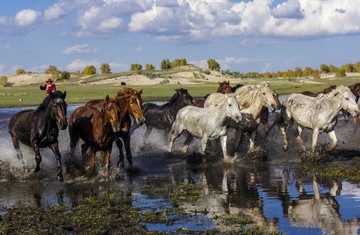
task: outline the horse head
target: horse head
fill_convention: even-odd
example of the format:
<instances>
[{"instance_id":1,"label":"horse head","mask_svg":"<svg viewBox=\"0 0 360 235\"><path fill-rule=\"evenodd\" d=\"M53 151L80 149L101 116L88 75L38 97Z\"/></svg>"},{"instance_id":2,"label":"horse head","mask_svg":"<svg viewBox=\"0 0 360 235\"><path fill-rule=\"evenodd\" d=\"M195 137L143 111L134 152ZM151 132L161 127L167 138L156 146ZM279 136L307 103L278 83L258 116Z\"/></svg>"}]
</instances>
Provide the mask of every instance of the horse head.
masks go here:
<instances>
[{"instance_id":1,"label":"horse head","mask_svg":"<svg viewBox=\"0 0 360 235\"><path fill-rule=\"evenodd\" d=\"M181 88L176 90L178 98L180 102L181 106L185 107L185 106L189 105L193 105L193 99L191 95L190 95L186 89Z\"/></svg>"},{"instance_id":2,"label":"horse head","mask_svg":"<svg viewBox=\"0 0 360 235\"><path fill-rule=\"evenodd\" d=\"M230 83L229 81L222 81L224 82L219 82L219 86L217 92L224 93L222 94L229 93L233 93L231 88Z\"/></svg>"},{"instance_id":3,"label":"horse head","mask_svg":"<svg viewBox=\"0 0 360 235\"><path fill-rule=\"evenodd\" d=\"M356 102L356 98L355 96L349 88L347 87L340 86L332 91L332 92L328 95L334 99L339 100L342 107L344 109L350 113L355 117L359 115L360 111L358 106Z\"/></svg>"},{"instance_id":4,"label":"horse head","mask_svg":"<svg viewBox=\"0 0 360 235\"><path fill-rule=\"evenodd\" d=\"M227 96L224 98L226 98L225 102L222 102L223 105L226 105L225 111L227 116L234 120L234 121L238 123L242 120L242 116L241 114L239 105L234 95L230 96L225 95ZM221 105L220 103L219 105Z\"/></svg>"},{"instance_id":5,"label":"horse head","mask_svg":"<svg viewBox=\"0 0 360 235\"><path fill-rule=\"evenodd\" d=\"M119 132L121 127L120 121L119 118L120 109L120 105L117 100L118 99L109 98L108 94L105 98L105 102L101 108L101 112L104 113L106 120L111 125L113 132Z\"/></svg>"},{"instance_id":6,"label":"horse head","mask_svg":"<svg viewBox=\"0 0 360 235\"><path fill-rule=\"evenodd\" d=\"M48 97L50 97L50 101L48 105L51 117L58 123L59 127L62 131L66 129L68 124L67 121L66 117L67 113L67 105L65 101L66 93L66 91L63 92L65 93L61 93L61 91L57 91L53 92L50 92Z\"/></svg>"},{"instance_id":7,"label":"horse head","mask_svg":"<svg viewBox=\"0 0 360 235\"><path fill-rule=\"evenodd\" d=\"M281 105L280 101L277 99L279 98L275 98L277 94L270 88L270 84L265 82L264 82L258 85L258 92L261 97L262 103L262 105L266 107L271 109L273 111L280 109Z\"/></svg>"},{"instance_id":8,"label":"horse head","mask_svg":"<svg viewBox=\"0 0 360 235\"><path fill-rule=\"evenodd\" d=\"M142 101L141 95L143 90L142 89L138 92L136 92L130 95L126 96L128 109L129 114L133 117L138 125L142 125L145 121L145 118L142 109L143 99Z\"/></svg>"}]
</instances>

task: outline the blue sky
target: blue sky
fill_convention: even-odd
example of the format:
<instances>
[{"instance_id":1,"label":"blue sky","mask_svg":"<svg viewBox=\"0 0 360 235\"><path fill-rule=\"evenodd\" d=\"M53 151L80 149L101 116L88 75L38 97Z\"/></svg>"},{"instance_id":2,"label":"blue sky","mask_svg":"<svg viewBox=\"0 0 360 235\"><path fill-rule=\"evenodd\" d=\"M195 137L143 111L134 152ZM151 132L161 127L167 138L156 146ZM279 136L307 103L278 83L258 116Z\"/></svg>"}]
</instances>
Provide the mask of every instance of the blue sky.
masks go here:
<instances>
[{"instance_id":1,"label":"blue sky","mask_svg":"<svg viewBox=\"0 0 360 235\"><path fill-rule=\"evenodd\" d=\"M221 69L244 72L274 72L308 66L319 68L321 64L340 66L360 61L360 0L249 0L245 1L227 0L45 0L1 0L0 5L0 74L13 74L19 68L34 72L43 72L51 65L55 65L59 70L71 71L82 70L89 65L93 65L99 70L101 63L109 63L113 72L128 71L131 64L153 64L158 70L161 60L168 58L171 60L185 58L191 63L207 69L207 59L214 59L220 63Z\"/></svg>"}]
</instances>

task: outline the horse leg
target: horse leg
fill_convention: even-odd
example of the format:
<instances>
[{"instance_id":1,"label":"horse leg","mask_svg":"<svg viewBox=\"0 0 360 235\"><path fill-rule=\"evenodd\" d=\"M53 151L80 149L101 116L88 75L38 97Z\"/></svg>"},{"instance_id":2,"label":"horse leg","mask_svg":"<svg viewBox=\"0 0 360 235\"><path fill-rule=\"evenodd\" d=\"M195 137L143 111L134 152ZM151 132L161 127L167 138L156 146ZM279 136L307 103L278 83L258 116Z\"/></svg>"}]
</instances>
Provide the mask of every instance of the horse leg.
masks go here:
<instances>
[{"instance_id":1,"label":"horse leg","mask_svg":"<svg viewBox=\"0 0 360 235\"><path fill-rule=\"evenodd\" d=\"M337 146L338 142L336 135L334 130L333 130L329 132L328 133L329 137L332 139L333 143L331 147L325 151L330 152Z\"/></svg>"},{"instance_id":2,"label":"horse leg","mask_svg":"<svg viewBox=\"0 0 360 235\"><path fill-rule=\"evenodd\" d=\"M90 147L90 166L89 170L91 171L95 171L95 159L96 149L94 147Z\"/></svg>"},{"instance_id":3,"label":"horse leg","mask_svg":"<svg viewBox=\"0 0 360 235\"><path fill-rule=\"evenodd\" d=\"M283 147L284 151L286 151L288 146L288 144L286 132L286 126L283 126L280 128L283 135L284 144Z\"/></svg>"},{"instance_id":4,"label":"horse leg","mask_svg":"<svg viewBox=\"0 0 360 235\"><path fill-rule=\"evenodd\" d=\"M255 148L255 142L256 130L254 131L252 131L250 135L249 144L249 148L248 153L254 152Z\"/></svg>"},{"instance_id":5,"label":"horse leg","mask_svg":"<svg viewBox=\"0 0 360 235\"><path fill-rule=\"evenodd\" d=\"M111 150L111 146L109 150L108 148L105 152L105 168L109 173L110 169L110 160Z\"/></svg>"},{"instance_id":6,"label":"horse leg","mask_svg":"<svg viewBox=\"0 0 360 235\"><path fill-rule=\"evenodd\" d=\"M15 149L16 153L18 159L21 160L23 166L23 170L26 171L25 164L24 159L23 161L23 156L19 146L19 142L17 138L16 137L12 135L12 139L13 145Z\"/></svg>"},{"instance_id":7,"label":"horse leg","mask_svg":"<svg viewBox=\"0 0 360 235\"><path fill-rule=\"evenodd\" d=\"M225 135L220 137L220 142L223 153L224 161L226 163L233 163L234 160L230 160L230 157L227 152L227 135Z\"/></svg>"},{"instance_id":8,"label":"horse leg","mask_svg":"<svg viewBox=\"0 0 360 235\"><path fill-rule=\"evenodd\" d=\"M133 164L132 160L131 143L131 137L129 133L124 133L123 138L122 138L124 142L126 154L126 157L129 165L132 166Z\"/></svg>"},{"instance_id":9,"label":"horse leg","mask_svg":"<svg viewBox=\"0 0 360 235\"><path fill-rule=\"evenodd\" d=\"M151 132L153 127L149 125L148 124L146 131L144 135L144 139L147 139Z\"/></svg>"},{"instance_id":10,"label":"horse leg","mask_svg":"<svg viewBox=\"0 0 360 235\"><path fill-rule=\"evenodd\" d=\"M182 132L183 132L183 128L180 129L176 127L179 126L176 123L176 121L172 126L170 133L169 140L169 144L168 151L171 152L172 152L173 144L174 140L179 137Z\"/></svg>"},{"instance_id":11,"label":"horse leg","mask_svg":"<svg viewBox=\"0 0 360 235\"><path fill-rule=\"evenodd\" d=\"M182 151L185 155L186 154L190 144L192 142L193 138L193 136L191 134L187 133L187 137L184 143L184 146ZM205 147L204 150L204 151L200 153L204 154L205 153ZM206 143L205 141L205 146L206 148ZM203 150L203 145L202 148Z\"/></svg>"},{"instance_id":12,"label":"horse leg","mask_svg":"<svg viewBox=\"0 0 360 235\"><path fill-rule=\"evenodd\" d=\"M74 131L72 126L69 126L70 143L70 153L71 157L73 157L79 138L78 134Z\"/></svg>"},{"instance_id":13,"label":"horse leg","mask_svg":"<svg viewBox=\"0 0 360 235\"><path fill-rule=\"evenodd\" d=\"M83 158L84 158L88 157L87 150L88 152L89 146L86 142L82 144L81 147L81 153Z\"/></svg>"},{"instance_id":14,"label":"horse leg","mask_svg":"<svg viewBox=\"0 0 360 235\"><path fill-rule=\"evenodd\" d=\"M235 129L235 139L233 141L233 148L231 154L232 155L238 150L240 143L242 137L243 131L239 129Z\"/></svg>"},{"instance_id":15,"label":"horse leg","mask_svg":"<svg viewBox=\"0 0 360 235\"><path fill-rule=\"evenodd\" d=\"M34 170L34 172L38 172L40 169L40 164L42 160L42 157L41 157L38 144L35 142L31 144L33 145L32 146L35 153L36 166Z\"/></svg>"},{"instance_id":16,"label":"horse leg","mask_svg":"<svg viewBox=\"0 0 360 235\"><path fill-rule=\"evenodd\" d=\"M117 136L115 136L115 140L114 140L119 150L119 159L117 163L117 166L120 168L124 167L125 163L124 165L124 158L123 147L123 143L121 139Z\"/></svg>"},{"instance_id":17,"label":"horse leg","mask_svg":"<svg viewBox=\"0 0 360 235\"><path fill-rule=\"evenodd\" d=\"M268 120L269 112L268 108L264 107L263 107L261 111L260 118L262 123L264 127L265 133L267 134L269 130L269 125Z\"/></svg>"},{"instance_id":18,"label":"horse leg","mask_svg":"<svg viewBox=\"0 0 360 235\"><path fill-rule=\"evenodd\" d=\"M62 167L61 156L58 146L58 142L55 143L50 146L50 148L53 152L55 155L55 156L57 163L57 178L59 182L63 182Z\"/></svg>"},{"instance_id":19,"label":"horse leg","mask_svg":"<svg viewBox=\"0 0 360 235\"><path fill-rule=\"evenodd\" d=\"M319 133L319 129L318 128L314 128L316 129L313 129L312 146L312 153L316 152L315 151L316 146Z\"/></svg>"},{"instance_id":20,"label":"horse leg","mask_svg":"<svg viewBox=\"0 0 360 235\"><path fill-rule=\"evenodd\" d=\"M207 135L203 135L202 139L201 140L201 151L200 149L201 154L205 154L207 144L208 140L208 136ZM189 133L187 140L189 139L189 136L191 136L191 140L193 138Z\"/></svg>"},{"instance_id":21,"label":"horse leg","mask_svg":"<svg viewBox=\"0 0 360 235\"><path fill-rule=\"evenodd\" d=\"M298 128L298 136L296 137L303 151L306 151L306 147L302 140L301 136L303 129L303 128L298 125L297 130ZM314 138L314 136L312 137ZM312 140L314 141L314 139Z\"/></svg>"}]
</instances>

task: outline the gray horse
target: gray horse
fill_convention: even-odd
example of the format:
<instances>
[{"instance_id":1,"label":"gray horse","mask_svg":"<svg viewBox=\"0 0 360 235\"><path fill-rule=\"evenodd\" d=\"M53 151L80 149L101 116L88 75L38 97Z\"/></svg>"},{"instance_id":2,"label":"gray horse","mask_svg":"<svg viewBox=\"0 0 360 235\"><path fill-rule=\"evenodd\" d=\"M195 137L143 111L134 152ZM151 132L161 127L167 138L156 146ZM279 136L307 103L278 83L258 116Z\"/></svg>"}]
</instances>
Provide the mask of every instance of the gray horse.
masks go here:
<instances>
[{"instance_id":1,"label":"gray horse","mask_svg":"<svg viewBox=\"0 0 360 235\"><path fill-rule=\"evenodd\" d=\"M316 97L311 97L300 94L291 94L284 100L279 119L276 120L274 124L279 124L284 137L284 150L287 150L288 144L286 133L286 129L293 119L298 125L298 134L297 139L304 151L306 151L306 147L302 140L301 135L303 129L308 128L313 130L312 145L312 153L314 153L316 147L318 136L320 132L326 132L333 142L332 146L325 151L331 152L337 145L338 141L335 133L334 128L337 123L337 117L340 110L343 109L349 111L353 116L357 116L360 110L350 89L346 87L340 86L332 91L328 94L321 94Z\"/></svg>"},{"instance_id":2,"label":"gray horse","mask_svg":"<svg viewBox=\"0 0 360 235\"><path fill-rule=\"evenodd\" d=\"M233 95L222 95L226 98L216 106L201 108L193 106L187 106L179 110L176 116L176 119L172 126L170 134L169 152L172 151L174 140L185 130L189 133L184 145L183 151L185 154L194 136L201 139L201 153L204 154L205 152L207 141L210 140L220 139L225 162L231 162L228 155L226 147L228 123L227 125L227 118L230 118L237 122L241 122L241 115L239 106Z\"/></svg>"}]
</instances>

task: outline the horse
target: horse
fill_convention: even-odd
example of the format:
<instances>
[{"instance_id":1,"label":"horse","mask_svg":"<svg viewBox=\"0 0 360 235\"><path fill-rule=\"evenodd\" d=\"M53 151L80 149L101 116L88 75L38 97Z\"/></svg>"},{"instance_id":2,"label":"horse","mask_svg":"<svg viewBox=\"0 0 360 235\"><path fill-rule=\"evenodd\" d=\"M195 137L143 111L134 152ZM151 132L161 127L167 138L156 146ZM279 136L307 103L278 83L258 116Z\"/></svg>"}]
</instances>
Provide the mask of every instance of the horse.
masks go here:
<instances>
[{"instance_id":1,"label":"horse","mask_svg":"<svg viewBox=\"0 0 360 235\"><path fill-rule=\"evenodd\" d=\"M132 165L132 155L130 145L130 133L131 121L130 114L138 125L142 125L145 121L144 115L141 107L143 103L141 96L143 90L137 91L131 88L123 88L117 92L117 95L113 98L119 101L120 107L119 119L121 124L121 130L115 133L115 142L119 150L119 160L116 164L120 167L124 166L123 141L125 146L126 155L129 165ZM102 100L92 100L86 103L86 106L91 106L96 108L101 106L106 102ZM87 146L84 146L83 149L87 149Z\"/></svg>"},{"instance_id":2,"label":"horse","mask_svg":"<svg viewBox=\"0 0 360 235\"><path fill-rule=\"evenodd\" d=\"M35 153L36 166L33 172L38 172L40 169L40 164L42 160L40 153L40 148L44 148L49 147L55 155L57 163L57 180L61 182L63 181L61 155L58 146L58 140L59 128L62 130L66 129L68 124L66 117L67 111L67 105L65 101L66 91L63 93L60 91L49 92L49 96L46 97L36 110L30 109L22 111L14 115L10 120L8 128L8 131L11 136L14 147L17 153L17 158L22 161L23 166L25 170L22 153L20 150L19 145L19 141L28 146L32 147Z\"/></svg>"},{"instance_id":3,"label":"horse","mask_svg":"<svg viewBox=\"0 0 360 235\"><path fill-rule=\"evenodd\" d=\"M217 90L218 93L226 94L229 93L233 93L232 88L229 81L224 81L222 82L218 82L219 84L219 86ZM204 104L206 99L210 94L207 95L202 98L199 98L194 101L194 106L202 108L204 107Z\"/></svg>"},{"instance_id":4,"label":"horse","mask_svg":"<svg viewBox=\"0 0 360 235\"><path fill-rule=\"evenodd\" d=\"M90 170L95 171L95 156L96 152L101 150L105 152L105 167L109 172L110 166L110 156L113 142L115 137L114 133L119 132L121 128L119 119L120 105L116 99L111 98L107 95L104 103L100 108L96 108L89 106L81 106L74 110L69 119L69 124L70 146L71 156L74 156L74 152L77 144L80 138L85 142L86 146L90 146Z\"/></svg>"},{"instance_id":5,"label":"horse","mask_svg":"<svg viewBox=\"0 0 360 235\"><path fill-rule=\"evenodd\" d=\"M330 85L330 86L317 93L315 93L308 91L304 91L299 94L302 94L308 96L315 97L319 95L320 94L327 94L329 93L337 87L336 85Z\"/></svg>"},{"instance_id":6,"label":"horse","mask_svg":"<svg viewBox=\"0 0 360 235\"><path fill-rule=\"evenodd\" d=\"M357 104L360 96L360 83L356 83L354 84L353 84L349 86L348 87L355 96L356 97L355 100ZM349 114L346 110L342 110L345 120L348 121L349 119ZM354 122L356 122L355 120L357 119L354 119ZM357 118L359 118L358 116Z\"/></svg>"},{"instance_id":7,"label":"horse","mask_svg":"<svg viewBox=\"0 0 360 235\"><path fill-rule=\"evenodd\" d=\"M183 150L185 154L194 136L201 139L201 154L205 154L206 145L208 140L220 139L225 163L226 162L231 162L226 148L228 123L226 119L230 118L238 123L242 119L239 106L234 96L223 95L219 93L219 95L224 96L224 100L216 106L201 108L193 106L187 106L179 110L178 114L176 115L176 119L172 126L170 134L170 139L168 151L172 153L173 144L174 140L181 135L181 134L185 129L188 134Z\"/></svg>"},{"instance_id":8,"label":"horse","mask_svg":"<svg viewBox=\"0 0 360 235\"><path fill-rule=\"evenodd\" d=\"M235 138L233 141L233 152L237 150L239 146L241 138L243 133L246 132L250 133L250 143L248 153L254 152L255 148L254 140L256 134L257 128L260 122L260 114L263 107L270 108L273 112L281 107L280 102L276 101L274 97L274 92L271 88L269 83L264 82L256 86L254 85L245 85L237 89L234 94L239 104L243 119L241 123L232 123L231 126L236 129ZM205 103L205 107L215 106L224 99L224 98L217 93L212 93L207 99Z\"/></svg>"},{"instance_id":9,"label":"horse","mask_svg":"<svg viewBox=\"0 0 360 235\"><path fill-rule=\"evenodd\" d=\"M160 106L156 104L152 103L147 103L142 106L143 113L145 117L145 124L147 129L144 136L146 140L150 134L153 128L165 130L166 136L170 130L172 125L175 120L177 112L182 108L188 105L193 105L193 99L186 89L181 88L176 90L176 93L171 97L169 102L165 104ZM136 122L131 129L132 134L139 126Z\"/></svg>"},{"instance_id":10,"label":"horse","mask_svg":"<svg viewBox=\"0 0 360 235\"><path fill-rule=\"evenodd\" d=\"M360 110L350 89L347 87L340 86L333 90L327 94L321 94L316 97L311 97L301 94L290 94L284 101L279 118L273 123L279 125L284 136L284 142L283 149L287 151L288 143L286 133L286 129L293 119L298 125L298 134L297 139L303 151L306 151L306 147L301 138L301 133L304 128L312 129L313 131L311 152L314 153L317 144L318 134L321 132L327 132L333 143L331 147L325 150L327 152L331 152L337 145L338 141L335 133L334 128L337 123L337 117L340 110L344 109L351 113L353 116L357 116Z\"/></svg>"}]
</instances>

